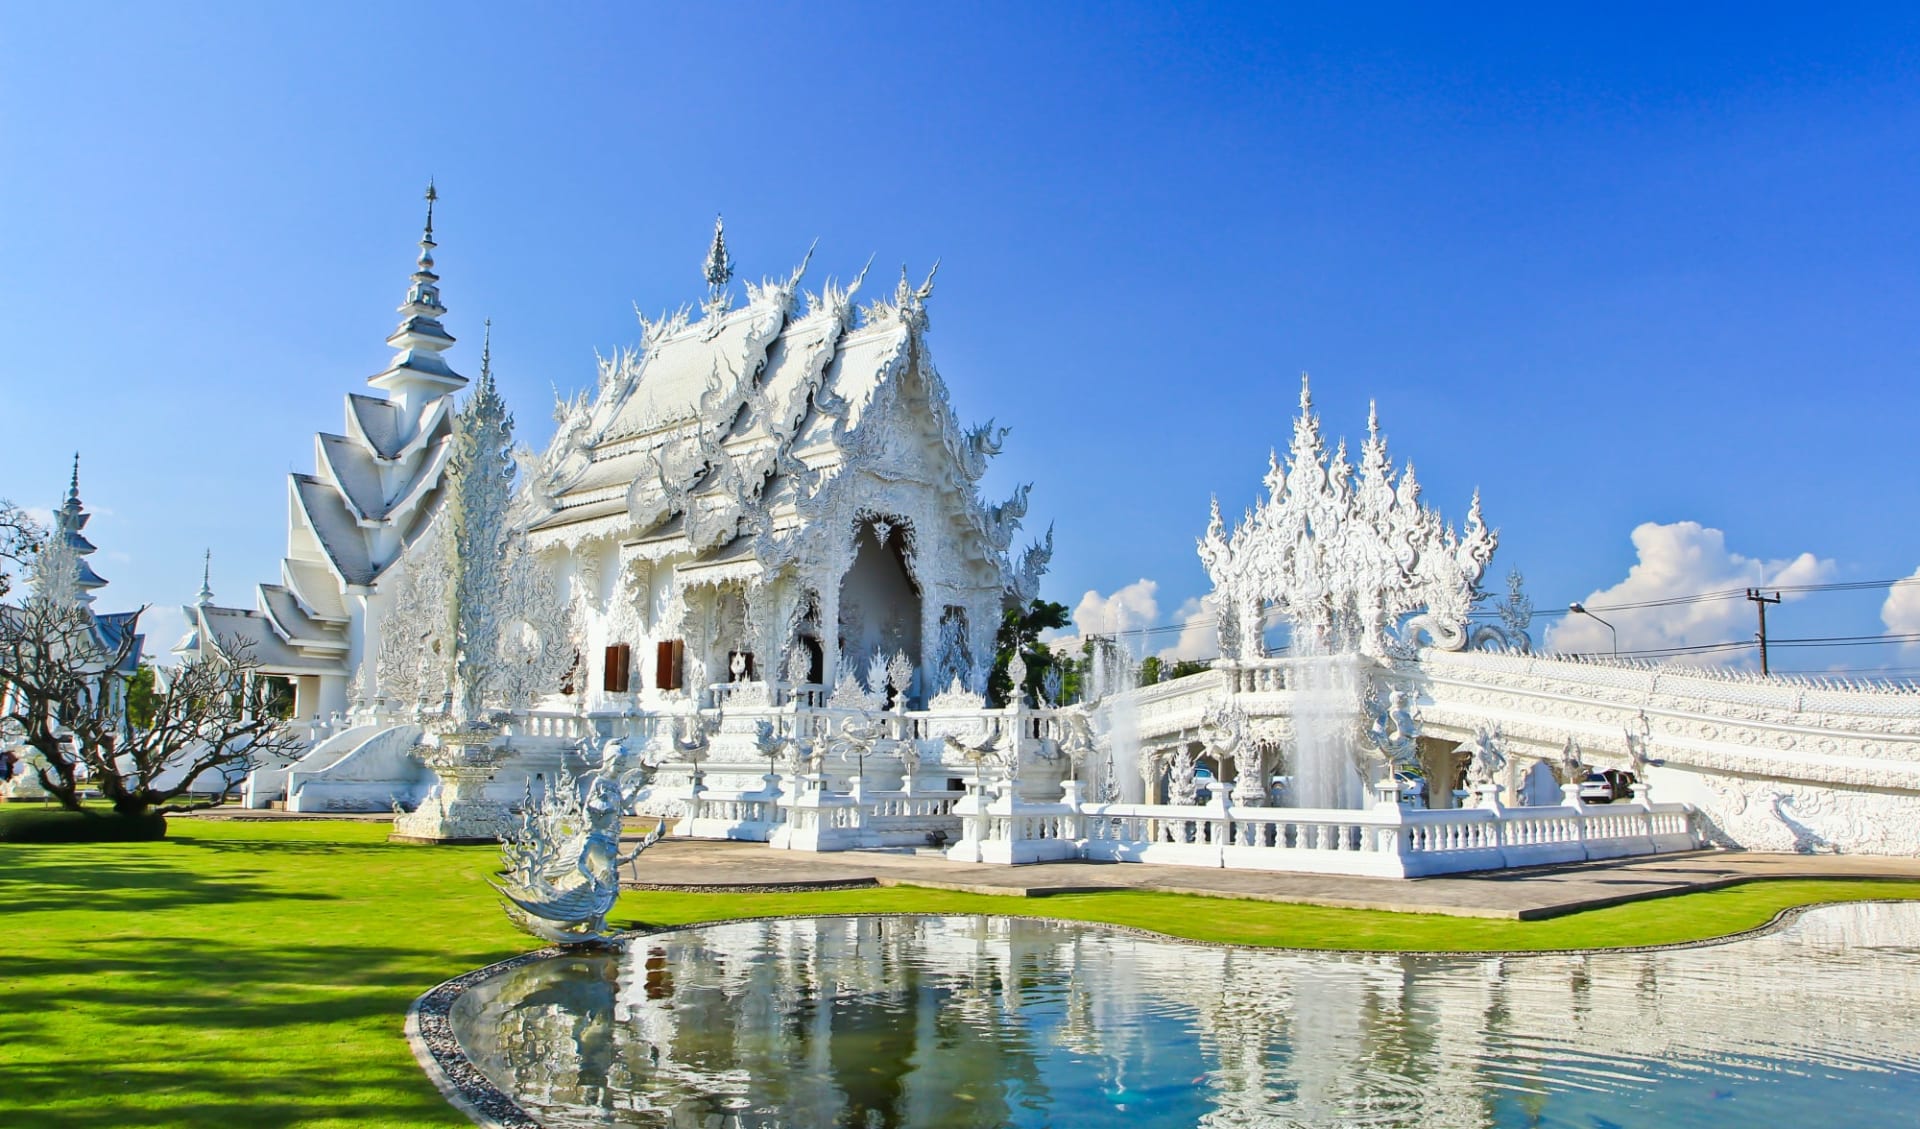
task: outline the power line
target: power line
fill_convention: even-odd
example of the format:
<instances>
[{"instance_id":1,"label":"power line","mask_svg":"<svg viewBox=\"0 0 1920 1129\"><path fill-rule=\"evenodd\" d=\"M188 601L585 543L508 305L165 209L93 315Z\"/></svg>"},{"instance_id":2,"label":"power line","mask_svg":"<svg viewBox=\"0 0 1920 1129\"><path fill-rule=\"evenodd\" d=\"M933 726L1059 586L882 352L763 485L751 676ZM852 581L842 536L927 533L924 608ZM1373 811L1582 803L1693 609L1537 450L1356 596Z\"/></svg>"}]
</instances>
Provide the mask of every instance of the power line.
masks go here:
<instances>
[{"instance_id":1,"label":"power line","mask_svg":"<svg viewBox=\"0 0 1920 1129\"><path fill-rule=\"evenodd\" d=\"M1592 610L1603 612L1642 610L1745 598L1750 589L1744 587L1723 589L1651 600L1603 605L1595 604L1585 605ZM1920 583L1920 575L1888 579L1793 585L1767 585L1775 593L1812 593L1878 589ZM1141 637L1182 632L1191 628L1214 624L1217 620L1212 616L1202 616L1191 619L1164 624L1089 633L1118 638ZM1534 619L1569 615L1569 611L1563 607L1534 611ZM1490 609L1471 612L1470 619L1497 620L1500 614ZM1263 614L1261 628L1275 626L1280 618L1276 611L1270 610ZM1714 649L1730 646L1752 646L1751 640L1734 644L1709 644ZM1669 649L1653 651L1634 651L1621 654L1647 654L1660 653ZM1769 647L1780 641L1768 639Z\"/></svg>"}]
</instances>

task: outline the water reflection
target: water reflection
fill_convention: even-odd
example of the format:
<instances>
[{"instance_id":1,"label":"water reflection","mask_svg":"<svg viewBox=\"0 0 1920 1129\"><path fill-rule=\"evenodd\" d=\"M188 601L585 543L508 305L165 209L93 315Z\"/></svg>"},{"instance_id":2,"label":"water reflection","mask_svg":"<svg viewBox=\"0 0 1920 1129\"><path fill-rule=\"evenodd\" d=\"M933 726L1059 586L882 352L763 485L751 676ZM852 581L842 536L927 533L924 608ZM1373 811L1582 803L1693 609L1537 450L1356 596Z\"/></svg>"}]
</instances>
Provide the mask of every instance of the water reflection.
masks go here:
<instances>
[{"instance_id":1,"label":"water reflection","mask_svg":"<svg viewBox=\"0 0 1920 1129\"><path fill-rule=\"evenodd\" d=\"M540 961L491 980L463 997L452 1014L456 1033L477 1065L546 1124L700 1127L1193 1126L1653 1126L1871 1123L1920 1101L1920 904L1824 907L1771 936L1726 946L1658 953L1516 958L1309 955L1189 946L1090 927L982 917L796 919L716 926L632 942L624 951Z\"/></svg>"}]
</instances>

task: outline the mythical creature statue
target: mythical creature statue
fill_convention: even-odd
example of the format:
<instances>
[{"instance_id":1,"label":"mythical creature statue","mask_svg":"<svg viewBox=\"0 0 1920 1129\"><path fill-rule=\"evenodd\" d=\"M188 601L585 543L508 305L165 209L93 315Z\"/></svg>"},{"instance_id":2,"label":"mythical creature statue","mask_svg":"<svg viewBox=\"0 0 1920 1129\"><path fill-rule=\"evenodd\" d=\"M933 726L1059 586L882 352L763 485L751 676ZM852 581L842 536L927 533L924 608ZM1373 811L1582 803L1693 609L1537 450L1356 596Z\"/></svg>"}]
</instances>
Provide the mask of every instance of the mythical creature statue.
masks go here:
<instances>
[{"instance_id":1,"label":"mythical creature statue","mask_svg":"<svg viewBox=\"0 0 1920 1129\"><path fill-rule=\"evenodd\" d=\"M1482 727L1476 730L1475 735L1461 748L1471 756L1467 770L1468 784L1476 788L1492 786L1496 783L1507 762L1502 734L1497 727L1490 729Z\"/></svg>"},{"instance_id":2,"label":"mythical creature statue","mask_svg":"<svg viewBox=\"0 0 1920 1129\"><path fill-rule=\"evenodd\" d=\"M519 828L505 839L502 849L505 872L493 885L507 901L507 914L519 928L545 941L565 945L601 943L613 935L605 920L619 893L618 871L664 835L664 820L629 853L620 852L621 819L651 776L651 765L635 762L621 740L604 745L600 767L586 777L583 785L565 774L537 801L530 788Z\"/></svg>"},{"instance_id":3,"label":"mythical creature statue","mask_svg":"<svg viewBox=\"0 0 1920 1129\"><path fill-rule=\"evenodd\" d=\"M1174 750L1169 761L1168 804L1178 806L1193 806L1199 803L1195 761L1189 748L1183 743Z\"/></svg>"},{"instance_id":4,"label":"mythical creature statue","mask_svg":"<svg viewBox=\"0 0 1920 1129\"><path fill-rule=\"evenodd\" d=\"M1080 770L1088 766L1088 761L1100 748L1102 743L1095 731L1091 712L1084 705L1063 709L1056 715L1063 728L1058 743L1059 750L1068 760L1070 776L1078 779Z\"/></svg>"},{"instance_id":5,"label":"mythical creature statue","mask_svg":"<svg viewBox=\"0 0 1920 1129\"><path fill-rule=\"evenodd\" d=\"M1376 695L1370 695L1368 711L1371 716L1368 731L1369 742L1388 762L1398 765L1411 765L1417 761L1418 722L1408 705L1407 692L1397 687L1389 690L1385 702L1381 703Z\"/></svg>"},{"instance_id":6,"label":"mythical creature statue","mask_svg":"<svg viewBox=\"0 0 1920 1129\"><path fill-rule=\"evenodd\" d=\"M1625 741L1632 770L1637 777L1644 778L1648 768L1653 762L1651 755L1651 725L1643 710L1625 730Z\"/></svg>"},{"instance_id":7,"label":"mythical creature statue","mask_svg":"<svg viewBox=\"0 0 1920 1129\"><path fill-rule=\"evenodd\" d=\"M1584 760L1584 753L1576 739L1570 736L1563 746L1559 759L1559 767L1566 786L1577 788L1588 772Z\"/></svg>"}]
</instances>

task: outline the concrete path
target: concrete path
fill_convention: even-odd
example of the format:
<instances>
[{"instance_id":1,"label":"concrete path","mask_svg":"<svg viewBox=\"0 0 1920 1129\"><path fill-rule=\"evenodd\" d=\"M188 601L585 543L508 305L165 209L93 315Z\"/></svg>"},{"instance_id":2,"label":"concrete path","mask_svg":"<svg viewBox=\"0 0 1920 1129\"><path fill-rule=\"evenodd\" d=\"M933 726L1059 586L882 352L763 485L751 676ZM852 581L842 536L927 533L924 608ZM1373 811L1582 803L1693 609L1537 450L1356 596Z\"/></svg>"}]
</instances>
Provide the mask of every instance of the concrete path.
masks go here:
<instances>
[{"instance_id":1,"label":"concrete path","mask_svg":"<svg viewBox=\"0 0 1920 1129\"><path fill-rule=\"evenodd\" d=\"M672 839L657 844L634 862L627 886L639 889L731 891L825 888L856 885L904 885L1027 897L1114 890L1145 890L1328 906L1528 920L1670 894L1715 888L1757 878L1871 878L1920 880L1920 859L1825 855L1809 856L1713 851L1427 879L1399 880L1156 865L1071 862L1008 866L954 863L935 853L848 852L828 854L771 850L763 844Z\"/></svg>"}]
</instances>

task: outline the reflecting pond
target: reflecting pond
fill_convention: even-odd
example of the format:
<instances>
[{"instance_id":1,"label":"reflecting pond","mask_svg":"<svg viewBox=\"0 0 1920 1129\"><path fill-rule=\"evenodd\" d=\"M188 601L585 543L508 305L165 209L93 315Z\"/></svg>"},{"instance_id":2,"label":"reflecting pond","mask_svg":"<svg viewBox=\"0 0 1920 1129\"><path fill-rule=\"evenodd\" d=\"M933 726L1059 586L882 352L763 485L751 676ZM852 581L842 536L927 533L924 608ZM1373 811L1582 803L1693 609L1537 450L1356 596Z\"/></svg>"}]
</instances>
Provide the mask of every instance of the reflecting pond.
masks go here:
<instances>
[{"instance_id":1,"label":"reflecting pond","mask_svg":"<svg viewBox=\"0 0 1920 1129\"><path fill-rule=\"evenodd\" d=\"M548 1126L762 1127L1215 1126L1700 1126L1885 1124L1920 1107L1920 904L1867 904L1813 909L1776 933L1724 945L1660 952L1512 957L1305 954L1189 945L1095 926L983 916L810 918L718 925L635 939L620 951L546 958L487 980L460 998L450 1018L464 1050L495 1083Z\"/></svg>"}]
</instances>

